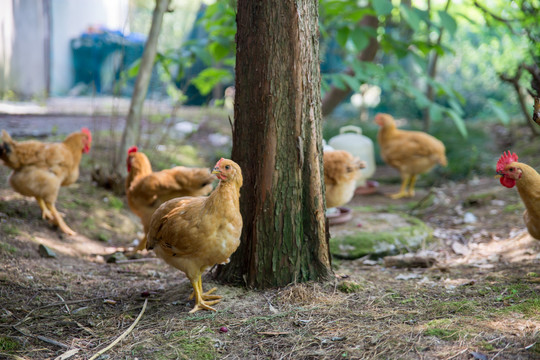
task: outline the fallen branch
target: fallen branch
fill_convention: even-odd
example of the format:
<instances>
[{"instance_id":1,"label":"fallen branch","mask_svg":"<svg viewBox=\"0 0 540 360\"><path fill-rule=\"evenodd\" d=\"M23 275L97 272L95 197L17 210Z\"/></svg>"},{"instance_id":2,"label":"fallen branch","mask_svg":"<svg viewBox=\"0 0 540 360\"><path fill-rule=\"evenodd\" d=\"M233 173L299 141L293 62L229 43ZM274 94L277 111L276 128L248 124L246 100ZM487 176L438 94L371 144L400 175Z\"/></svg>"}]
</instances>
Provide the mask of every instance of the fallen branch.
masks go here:
<instances>
[{"instance_id":1,"label":"fallen branch","mask_svg":"<svg viewBox=\"0 0 540 360\"><path fill-rule=\"evenodd\" d=\"M140 313L131 326L122 334L108 346L105 348L101 350L92 356L89 360L94 360L101 355L112 348L113 347L119 342L127 336L135 327L141 318L145 311L147 305L148 299L145 299L145 301L142 309Z\"/></svg>"},{"instance_id":2,"label":"fallen branch","mask_svg":"<svg viewBox=\"0 0 540 360\"><path fill-rule=\"evenodd\" d=\"M12 326L12 328L25 336L35 338L44 342L57 346L67 349L71 348L70 347L70 346L52 339L39 335L35 335L23 332L23 331L19 329L15 326Z\"/></svg>"},{"instance_id":3,"label":"fallen branch","mask_svg":"<svg viewBox=\"0 0 540 360\"><path fill-rule=\"evenodd\" d=\"M120 260L116 261L116 264L132 263L145 262L151 262L159 260L158 258L139 258L141 259L136 259Z\"/></svg>"},{"instance_id":4,"label":"fallen branch","mask_svg":"<svg viewBox=\"0 0 540 360\"><path fill-rule=\"evenodd\" d=\"M17 326L26 321L30 316L34 312L45 308L52 307L59 305L63 305L80 303L93 301L97 300L101 300L104 298L101 297L97 298L88 299L80 300L74 300L61 302L57 302L45 305L34 309L29 312L24 318L13 326Z\"/></svg>"}]
</instances>

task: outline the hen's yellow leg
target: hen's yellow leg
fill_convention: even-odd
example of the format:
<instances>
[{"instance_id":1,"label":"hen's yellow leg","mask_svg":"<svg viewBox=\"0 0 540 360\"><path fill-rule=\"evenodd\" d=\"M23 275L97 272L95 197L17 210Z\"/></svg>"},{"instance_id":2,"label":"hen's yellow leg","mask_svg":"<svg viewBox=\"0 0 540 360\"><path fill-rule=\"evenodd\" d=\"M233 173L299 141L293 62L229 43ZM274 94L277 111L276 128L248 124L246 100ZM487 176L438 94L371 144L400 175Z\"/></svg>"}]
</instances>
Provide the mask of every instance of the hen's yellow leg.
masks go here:
<instances>
[{"instance_id":1,"label":"hen's yellow leg","mask_svg":"<svg viewBox=\"0 0 540 360\"><path fill-rule=\"evenodd\" d=\"M71 229L64 221L60 214L58 212L53 204L45 202L45 204L52 214L56 223L61 230L68 235L74 235L77 233Z\"/></svg>"},{"instance_id":2,"label":"hen's yellow leg","mask_svg":"<svg viewBox=\"0 0 540 360\"><path fill-rule=\"evenodd\" d=\"M137 246L135 250L137 251L141 251L146 249L146 241L147 243L146 232L145 234Z\"/></svg>"},{"instance_id":3,"label":"hen's yellow leg","mask_svg":"<svg viewBox=\"0 0 540 360\"><path fill-rule=\"evenodd\" d=\"M54 219L53 215L52 214L47 208L43 199L39 197L36 197L38 204L42 211L42 219L53 221Z\"/></svg>"},{"instance_id":4,"label":"hen's yellow leg","mask_svg":"<svg viewBox=\"0 0 540 360\"><path fill-rule=\"evenodd\" d=\"M414 188L417 176L416 175L412 175L410 179L408 195L409 197L413 197L415 194Z\"/></svg>"},{"instance_id":5,"label":"hen's yellow leg","mask_svg":"<svg viewBox=\"0 0 540 360\"><path fill-rule=\"evenodd\" d=\"M215 287L211 289L206 292L203 292L202 285L202 273L198 278L197 282L199 289L199 293L200 293L203 300L210 300L221 299L222 297L218 295L209 295L218 289ZM194 292L190 295L189 300L191 300L195 296L195 292Z\"/></svg>"},{"instance_id":6,"label":"hen's yellow leg","mask_svg":"<svg viewBox=\"0 0 540 360\"><path fill-rule=\"evenodd\" d=\"M203 300L201 291L202 287L201 277L199 274L197 280L191 281L192 286L194 290L195 303L195 307L189 313L193 313L200 310L218 311L210 306L219 302L221 300L215 300L207 301Z\"/></svg>"},{"instance_id":7,"label":"hen's yellow leg","mask_svg":"<svg viewBox=\"0 0 540 360\"><path fill-rule=\"evenodd\" d=\"M408 192L406 192L407 185L409 182L410 176L408 175L404 175L399 193L393 194L389 196L393 199L397 199L402 198L408 196Z\"/></svg>"}]
</instances>

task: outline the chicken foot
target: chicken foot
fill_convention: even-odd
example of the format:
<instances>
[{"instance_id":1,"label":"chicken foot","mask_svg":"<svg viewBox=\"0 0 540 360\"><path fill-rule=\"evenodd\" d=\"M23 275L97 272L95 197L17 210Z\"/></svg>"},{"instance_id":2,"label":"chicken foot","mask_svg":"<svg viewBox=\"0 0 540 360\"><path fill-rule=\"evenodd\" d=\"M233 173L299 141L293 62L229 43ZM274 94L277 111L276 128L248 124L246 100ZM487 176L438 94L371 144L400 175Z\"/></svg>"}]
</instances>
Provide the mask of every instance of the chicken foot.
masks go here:
<instances>
[{"instance_id":1,"label":"chicken foot","mask_svg":"<svg viewBox=\"0 0 540 360\"><path fill-rule=\"evenodd\" d=\"M76 235L76 232L71 229L64 221L62 217L58 212L53 204L46 202L45 203L45 204L48 209L52 214L53 218L54 218L53 221L60 229L61 230L68 235Z\"/></svg>"},{"instance_id":2,"label":"chicken foot","mask_svg":"<svg viewBox=\"0 0 540 360\"><path fill-rule=\"evenodd\" d=\"M199 293L200 293L203 300L210 300L221 299L222 297L218 295L209 295L214 292L218 289L215 287L211 289L206 292L203 292L202 285L202 275L199 275L197 283L198 283L199 289ZM193 299L195 295L195 292L192 292L188 299L189 300Z\"/></svg>"},{"instance_id":3,"label":"chicken foot","mask_svg":"<svg viewBox=\"0 0 540 360\"><path fill-rule=\"evenodd\" d=\"M218 311L209 305L213 305L221 301L220 299L207 301L203 300L203 295L201 290L202 286L201 276L199 274L197 280L191 280L191 283L194 290L195 306L190 312L191 313L201 310Z\"/></svg>"},{"instance_id":4,"label":"chicken foot","mask_svg":"<svg viewBox=\"0 0 540 360\"><path fill-rule=\"evenodd\" d=\"M42 211L42 219L52 221L54 221L54 218L51 212L48 210L46 204L45 206L45 201L41 198L40 197L36 197L36 200Z\"/></svg>"},{"instance_id":5,"label":"chicken foot","mask_svg":"<svg viewBox=\"0 0 540 360\"><path fill-rule=\"evenodd\" d=\"M416 175L404 175L403 178L400 190L398 193L389 196L393 199L397 199L405 197L413 197L415 194L414 188L416 180ZM408 192L407 190L407 185L409 188Z\"/></svg>"}]
</instances>

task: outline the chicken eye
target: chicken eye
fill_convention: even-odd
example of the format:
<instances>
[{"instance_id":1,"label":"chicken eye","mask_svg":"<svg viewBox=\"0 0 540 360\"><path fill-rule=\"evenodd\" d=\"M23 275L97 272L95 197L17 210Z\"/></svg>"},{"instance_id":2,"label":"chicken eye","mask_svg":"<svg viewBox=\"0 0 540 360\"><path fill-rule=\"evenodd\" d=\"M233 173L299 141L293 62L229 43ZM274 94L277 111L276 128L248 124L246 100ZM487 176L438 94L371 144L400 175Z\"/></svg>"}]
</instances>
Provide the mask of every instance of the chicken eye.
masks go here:
<instances>
[{"instance_id":1,"label":"chicken eye","mask_svg":"<svg viewBox=\"0 0 540 360\"><path fill-rule=\"evenodd\" d=\"M208 183L203 183L201 187L204 187L208 185Z\"/></svg>"},{"instance_id":2,"label":"chicken eye","mask_svg":"<svg viewBox=\"0 0 540 360\"><path fill-rule=\"evenodd\" d=\"M230 168L229 164L228 166L227 164L225 167L226 170L229 170Z\"/></svg>"},{"instance_id":3,"label":"chicken eye","mask_svg":"<svg viewBox=\"0 0 540 360\"><path fill-rule=\"evenodd\" d=\"M514 171L514 168L510 168L509 171L512 172Z\"/></svg>"}]
</instances>

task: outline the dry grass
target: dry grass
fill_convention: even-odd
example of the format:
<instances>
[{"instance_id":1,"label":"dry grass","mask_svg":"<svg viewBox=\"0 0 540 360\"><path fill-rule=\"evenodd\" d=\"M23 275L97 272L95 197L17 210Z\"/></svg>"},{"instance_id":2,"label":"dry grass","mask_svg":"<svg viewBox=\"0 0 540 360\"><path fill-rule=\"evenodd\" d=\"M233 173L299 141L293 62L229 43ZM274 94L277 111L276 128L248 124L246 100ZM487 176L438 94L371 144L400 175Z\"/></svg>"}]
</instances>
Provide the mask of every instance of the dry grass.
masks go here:
<instances>
[{"instance_id":1,"label":"dry grass","mask_svg":"<svg viewBox=\"0 0 540 360\"><path fill-rule=\"evenodd\" d=\"M506 201L507 211L488 202L463 208L467 197L490 189L492 178L473 184L456 184L436 191L438 201L424 210L415 208L415 214L434 227L439 240L429 247L438 254L440 261L437 268L411 270L386 268L381 265L367 265L362 261L334 261L336 279L326 283L293 284L281 289L258 291L215 283L210 273L204 277L204 287L217 286L223 301L216 305L217 313L201 312L189 314L193 304L187 300L192 289L183 274L159 261L107 264L103 256L128 246L141 226L124 206L113 206L102 200L113 194L93 186L88 172L84 170L76 187L62 189L58 206L66 215L66 222L81 234L75 237L64 237L40 218L40 210L35 202L17 195L4 185L0 192L0 358L27 359L53 359L71 349L81 349L70 359L87 359L108 345L132 324L148 298L147 308L139 323L127 337L106 353L102 359L470 359L473 352L490 359L540 359L540 289L538 275L540 243L525 236L508 237L510 233L523 227L516 193L496 190L496 199ZM373 211L408 211L413 207L407 200L396 202L378 194L359 201L352 206L370 205ZM480 221L475 225L458 222L460 211L473 211ZM41 258L36 250L40 242L56 251L57 258ZM451 251L451 243L456 240L468 246L470 253L462 256ZM409 280L395 279L400 274L417 275ZM0 183L5 184L6 170L0 167ZM89 219L98 216L92 224Z\"/></svg>"}]
</instances>

